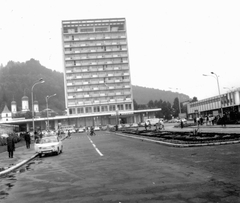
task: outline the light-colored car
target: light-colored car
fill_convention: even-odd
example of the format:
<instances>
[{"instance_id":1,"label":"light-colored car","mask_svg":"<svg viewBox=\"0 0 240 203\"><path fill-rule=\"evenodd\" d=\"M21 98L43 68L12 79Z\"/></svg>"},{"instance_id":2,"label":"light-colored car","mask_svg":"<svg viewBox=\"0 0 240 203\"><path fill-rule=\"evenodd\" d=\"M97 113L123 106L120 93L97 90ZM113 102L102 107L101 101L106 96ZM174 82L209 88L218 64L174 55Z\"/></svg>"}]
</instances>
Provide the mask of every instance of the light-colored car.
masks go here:
<instances>
[{"instance_id":1,"label":"light-colored car","mask_svg":"<svg viewBox=\"0 0 240 203\"><path fill-rule=\"evenodd\" d=\"M100 127L99 126L95 126L94 129L94 131L100 131Z\"/></svg>"},{"instance_id":2,"label":"light-colored car","mask_svg":"<svg viewBox=\"0 0 240 203\"><path fill-rule=\"evenodd\" d=\"M79 133L81 133L85 132L85 128L84 127L80 127L78 130Z\"/></svg>"},{"instance_id":3,"label":"light-colored car","mask_svg":"<svg viewBox=\"0 0 240 203\"><path fill-rule=\"evenodd\" d=\"M138 124L136 123L134 123L130 126L133 127L138 127Z\"/></svg>"},{"instance_id":4,"label":"light-colored car","mask_svg":"<svg viewBox=\"0 0 240 203\"><path fill-rule=\"evenodd\" d=\"M124 124L124 128L129 128L130 126L130 124Z\"/></svg>"},{"instance_id":5,"label":"light-colored car","mask_svg":"<svg viewBox=\"0 0 240 203\"><path fill-rule=\"evenodd\" d=\"M43 154L57 154L57 155L63 152L63 144L61 140L56 136L51 136L49 137L43 137L42 139L35 143L35 152L37 152L41 158Z\"/></svg>"}]
</instances>

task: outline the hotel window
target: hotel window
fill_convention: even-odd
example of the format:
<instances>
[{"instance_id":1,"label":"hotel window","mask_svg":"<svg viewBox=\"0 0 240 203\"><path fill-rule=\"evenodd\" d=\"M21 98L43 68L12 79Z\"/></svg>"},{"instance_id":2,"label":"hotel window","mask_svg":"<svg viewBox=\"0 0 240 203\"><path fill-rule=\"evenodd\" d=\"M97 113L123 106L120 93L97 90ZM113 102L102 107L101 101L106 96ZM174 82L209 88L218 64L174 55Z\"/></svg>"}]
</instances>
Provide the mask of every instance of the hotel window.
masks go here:
<instances>
[{"instance_id":1,"label":"hotel window","mask_svg":"<svg viewBox=\"0 0 240 203\"><path fill-rule=\"evenodd\" d=\"M87 107L85 108L86 112L87 113L92 113L92 107Z\"/></svg>"},{"instance_id":2,"label":"hotel window","mask_svg":"<svg viewBox=\"0 0 240 203\"><path fill-rule=\"evenodd\" d=\"M132 109L131 106L133 105L129 104L126 104L125 107L126 110L131 110Z\"/></svg>"},{"instance_id":3,"label":"hotel window","mask_svg":"<svg viewBox=\"0 0 240 203\"><path fill-rule=\"evenodd\" d=\"M118 110L124 110L122 103L121 105L117 105Z\"/></svg>"},{"instance_id":4,"label":"hotel window","mask_svg":"<svg viewBox=\"0 0 240 203\"><path fill-rule=\"evenodd\" d=\"M105 112L108 111L108 106L101 106L101 112Z\"/></svg>"},{"instance_id":5,"label":"hotel window","mask_svg":"<svg viewBox=\"0 0 240 203\"><path fill-rule=\"evenodd\" d=\"M115 111L116 109L115 105L110 105L109 107L109 111Z\"/></svg>"},{"instance_id":6,"label":"hotel window","mask_svg":"<svg viewBox=\"0 0 240 203\"><path fill-rule=\"evenodd\" d=\"M95 106L94 108L94 112L100 112L100 107L99 106Z\"/></svg>"},{"instance_id":7,"label":"hotel window","mask_svg":"<svg viewBox=\"0 0 240 203\"><path fill-rule=\"evenodd\" d=\"M77 108L77 113L79 114L84 113L84 109L82 108Z\"/></svg>"},{"instance_id":8,"label":"hotel window","mask_svg":"<svg viewBox=\"0 0 240 203\"><path fill-rule=\"evenodd\" d=\"M75 108L70 108L69 110L69 114L76 114Z\"/></svg>"}]
</instances>

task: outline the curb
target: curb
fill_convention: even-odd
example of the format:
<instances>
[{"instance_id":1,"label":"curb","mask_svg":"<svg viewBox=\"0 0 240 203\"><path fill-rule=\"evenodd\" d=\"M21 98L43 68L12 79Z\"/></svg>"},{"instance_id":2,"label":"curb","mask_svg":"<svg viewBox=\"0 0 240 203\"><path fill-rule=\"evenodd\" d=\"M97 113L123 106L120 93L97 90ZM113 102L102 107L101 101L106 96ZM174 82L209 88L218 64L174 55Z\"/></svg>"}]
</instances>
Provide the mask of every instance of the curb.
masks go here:
<instances>
[{"instance_id":1,"label":"curb","mask_svg":"<svg viewBox=\"0 0 240 203\"><path fill-rule=\"evenodd\" d=\"M6 175L7 174L11 172L24 165L30 161L34 159L38 156L38 153L36 153L28 159L24 160L19 163L18 163L15 165L6 169L7 170L0 171L0 176ZM60 140L62 141L68 138L68 136L65 136L65 137Z\"/></svg>"},{"instance_id":2,"label":"curb","mask_svg":"<svg viewBox=\"0 0 240 203\"><path fill-rule=\"evenodd\" d=\"M20 167L32 160L38 156L38 154L35 154L28 159L24 160L17 164L13 166L8 168L8 169L5 170L0 172L0 176L5 175L13 171L14 170L15 170Z\"/></svg>"},{"instance_id":3,"label":"curb","mask_svg":"<svg viewBox=\"0 0 240 203\"><path fill-rule=\"evenodd\" d=\"M233 144L237 144L240 143L240 140L235 141L219 142L211 143L195 144L178 144L166 142L154 140L146 138L141 137L137 137L129 135L125 135L120 133L117 133L115 132L116 135L118 135L129 138L137 139L155 143L158 144L166 145L167 146L183 148L190 147L212 146L219 145Z\"/></svg>"}]
</instances>

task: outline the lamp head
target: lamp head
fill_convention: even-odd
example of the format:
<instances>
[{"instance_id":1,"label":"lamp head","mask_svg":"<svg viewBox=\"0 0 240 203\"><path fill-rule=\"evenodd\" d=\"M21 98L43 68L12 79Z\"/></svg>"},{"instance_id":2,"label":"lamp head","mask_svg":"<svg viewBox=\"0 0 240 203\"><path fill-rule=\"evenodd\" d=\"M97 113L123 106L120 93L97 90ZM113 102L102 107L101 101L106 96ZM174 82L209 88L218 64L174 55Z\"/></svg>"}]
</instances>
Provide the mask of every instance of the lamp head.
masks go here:
<instances>
[{"instance_id":1,"label":"lamp head","mask_svg":"<svg viewBox=\"0 0 240 203\"><path fill-rule=\"evenodd\" d=\"M214 74L214 72L211 72L211 74Z\"/></svg>"}]
</instances>

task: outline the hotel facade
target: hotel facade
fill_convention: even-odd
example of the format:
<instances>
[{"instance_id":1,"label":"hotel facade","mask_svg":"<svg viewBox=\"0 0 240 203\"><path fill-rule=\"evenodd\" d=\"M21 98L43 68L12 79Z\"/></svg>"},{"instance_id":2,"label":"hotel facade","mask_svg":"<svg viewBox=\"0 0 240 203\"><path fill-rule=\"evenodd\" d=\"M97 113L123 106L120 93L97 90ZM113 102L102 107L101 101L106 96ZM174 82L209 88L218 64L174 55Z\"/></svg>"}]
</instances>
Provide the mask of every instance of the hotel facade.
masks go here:
<instances>
[{"instance_id":1,"label":"hotel facade","mask_svg":"<svg viewBox=\"0 0 240 203\"><path fill-rule=\"evenodd\" d=\"M101 124L116 123L114 116L121 115L121 119L126 123L139 122L144 119L134 117L133 99L131 81L127 35L126 22L125 18L111 18L107 19L72 20L66 20L62 21L62 34L63 54L64 74L65 102L68 116L80 115L86 117L93 116L101 117Z\"/></svg>"}]
</instances>

